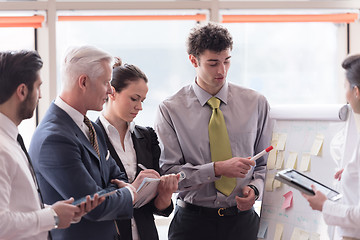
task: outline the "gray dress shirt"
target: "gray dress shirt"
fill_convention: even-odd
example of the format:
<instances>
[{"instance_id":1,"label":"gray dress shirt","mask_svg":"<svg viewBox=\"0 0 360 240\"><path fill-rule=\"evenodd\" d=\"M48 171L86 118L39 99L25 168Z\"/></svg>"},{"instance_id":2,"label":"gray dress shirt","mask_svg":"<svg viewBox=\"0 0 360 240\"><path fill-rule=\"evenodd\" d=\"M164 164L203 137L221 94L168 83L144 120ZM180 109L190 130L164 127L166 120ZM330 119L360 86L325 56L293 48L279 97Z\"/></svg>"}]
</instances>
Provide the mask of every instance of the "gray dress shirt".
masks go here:
<instances>
[{"instance_id":1,"label":"gray dress shirt","mask_svg":"<svg viewBox=\"0 0 360 240\"><path fill-rule=\"evenodd\" d=\"M155 129L159 138L162 150L160 161L161 170L163 174L176 173L182 171L186 173L186 179L179 183L179 198L195 205L214 208L236 206L235 196L241 196L243 187L249 184L255 185L259 191L261 197L263 190L266 167L267 154L256 161L256 166L251 169L245 178L237 178L237 186L229 196L225 196L216 190L214 181L220 178L215 176L213 163L211 160L208 131L208 123L213 110L206 103L212 96L194 83L184 87L175 94L162 102L159 106L155 123ZM221 100L220 108L223 113L227 127L233 156L240 157L247 157L255 155L269 146L272 130L269 118L269 105L265 97L254 91L226 82L222 88L215 96Z\"/></svg>"}]
</instances>

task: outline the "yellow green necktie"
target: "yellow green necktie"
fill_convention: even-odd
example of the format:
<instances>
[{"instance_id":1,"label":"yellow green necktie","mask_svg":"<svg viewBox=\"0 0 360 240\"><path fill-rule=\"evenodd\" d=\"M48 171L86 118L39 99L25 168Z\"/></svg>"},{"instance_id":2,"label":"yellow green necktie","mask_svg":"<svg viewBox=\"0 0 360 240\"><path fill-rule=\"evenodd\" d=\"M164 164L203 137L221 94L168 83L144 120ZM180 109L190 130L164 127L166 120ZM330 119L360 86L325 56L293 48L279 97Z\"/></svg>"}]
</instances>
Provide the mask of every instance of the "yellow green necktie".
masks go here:
<instances>
[{"instance_id":1,"label":"yellow green necktie","mask_svg":"<svg viewBox=\"0 0 360 240\"><path fill-rule=\"evenodd\" d=\"M219 108L220 104L220 99L213 97L206 102L212 109L212 114L208 125L209 133L210 149L212 162L223 161L232 158L232 154L231 147L226 126L223 114ZM234 189L236 185L236 179L222 176L219 180L215 181L215 185L216 189L228 197Z\"/></svg>"}]
</instances>

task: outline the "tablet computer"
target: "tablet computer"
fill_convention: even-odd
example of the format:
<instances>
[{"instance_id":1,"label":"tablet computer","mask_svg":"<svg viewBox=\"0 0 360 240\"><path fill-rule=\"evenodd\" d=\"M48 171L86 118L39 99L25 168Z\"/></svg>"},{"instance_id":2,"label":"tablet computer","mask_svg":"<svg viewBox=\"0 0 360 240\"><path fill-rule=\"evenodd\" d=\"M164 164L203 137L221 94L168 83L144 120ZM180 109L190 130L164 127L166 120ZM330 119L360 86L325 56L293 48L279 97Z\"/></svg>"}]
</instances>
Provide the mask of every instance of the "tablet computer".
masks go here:
<instances>
[{"instance_id":1,"label":"tablet computer","mask_svg":"<svg viewBox=\"0 0 360 240\"><path fill-rule=\"evenodd\" d=\"M108 187L110 188L103 189L95 193L90 195L92 200L94 196L96 193L100 196L98 197L106 197L117 192L118 190L118 188L112 187ZM86 202L86 196L81 198L80 198L76 200L71 204L77 206L84 202Z\"/></svg>"},{"instance_id":2,"label":"tablet computer","mask_svg":"<svg viewBox=\"0 0 360 240\"><path fill-rule=\"evenodd\" d=\"M280 171L275 175L275 179L280 181L288 185L297 189L306 194L311 195L315 195L314 191L312 190L311 185L314 185L316 188L318 190L325 194L329 200L335 201L339 200L342 196L340 193L321 183L297 171L293 169L286 169L281 171Z\"/></svg>"}]
</instances>

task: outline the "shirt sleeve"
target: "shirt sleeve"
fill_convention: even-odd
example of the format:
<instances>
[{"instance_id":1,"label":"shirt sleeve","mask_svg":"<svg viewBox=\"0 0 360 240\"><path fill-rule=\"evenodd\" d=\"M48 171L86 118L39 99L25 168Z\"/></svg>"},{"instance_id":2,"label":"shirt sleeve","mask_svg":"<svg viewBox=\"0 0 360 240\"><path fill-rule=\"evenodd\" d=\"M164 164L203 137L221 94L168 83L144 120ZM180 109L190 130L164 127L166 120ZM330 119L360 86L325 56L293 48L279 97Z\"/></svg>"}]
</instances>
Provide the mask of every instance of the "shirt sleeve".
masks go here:
<instances>
[{"instance_id":1,"label":"shirt sleeve","mask_svg":"<svg viewBox=\"0 0 360 240\"><path fill-rule=\"evenodd\" d=\"M0 214L0 225L1 229L0 236L1 239L12 239L25 238L37 235L44 232L46 237L48 231L49 231L53 228L55 224L53 215L50 209L44 209L31 212L10 212L10 211Z\"/></svg>"},{"instance_id":2,"label":"shirt sleeve","mask_svg":"<svg viewBox=\"0 0 360 240\"><path fill-rule=\"evenodd\" d=\"M14 164L17 161L11 161L11 155L5 155L1 153L0 156L0 230L0 239L11 239L28 238L43 233L46 239L47 232L53 228L55 224L55 221L51 209L46 208L44 209L37 209L25 211L10 209L10 200L13 207L18 204L19 207L28 208L32 205L34 196L22 196L25 198L15 200L15 202L11 200L11 195L18 189L12 188L14 185L21 184L27 180L22 177L20 179L15 175L19 173L18 166ZM30 204L30 206L24 206L24 201Z\"/></svg>"},{"instance_id":3,"label":"shirt sleeve","mask_svg":"<svg viewBox=\"0 0 360 240\"><path fill-rule=\"evenodd\" d=\"M134 202L134 193L133 192L129 186L125 186L126 190L127 188L129 192L130 192L132 201Z\"/></svg>"},{"instance_id":4,"label":"shirt sleeve","mask_svg":"<svg viewBox=\"0 0 360 240\"><path fill-rule=\"evenodd\" d=\"M323 215L325 222L329 225L334 225L346 228L357 228L359 227L360 217L360 206L351 206L335 202L328 200L326 200L323 207Z\"/></svg>"}]
</instances>

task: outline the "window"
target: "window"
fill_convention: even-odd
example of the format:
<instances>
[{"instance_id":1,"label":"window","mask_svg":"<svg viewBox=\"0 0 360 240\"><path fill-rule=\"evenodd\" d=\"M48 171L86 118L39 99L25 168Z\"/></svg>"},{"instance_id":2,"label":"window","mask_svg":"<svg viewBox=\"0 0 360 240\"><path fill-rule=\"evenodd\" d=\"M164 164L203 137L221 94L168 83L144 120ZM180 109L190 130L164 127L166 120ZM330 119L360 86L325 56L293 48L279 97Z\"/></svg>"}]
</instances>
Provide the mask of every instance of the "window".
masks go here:
<instances>
[{"instance_id":1,"label":"window","mask_svg":"<svg viewBox=\"0 0 360 240\"><path fill-rule=\"evenodd\" d=\"M344 78L340 64L347 54L347 22L352 22L356 20L359 12L348 10L319 10L246 10L239 11L231 10L225 10L221 11L225 22L233 21L235 23L223 23L233 35L234 41L234 47L232 61L232 67L228 75L228 80L256 90L265 95L269 101L271 105L284 104L333 104L344 103L343 82Z\"/></svg>"},{"instance_id":2,"label":"window","mask_svg":"<svg viewBox=\"0 0 360 240\"><path fill-rule=\"evenodd\" d=\"M33 28L21 28L23 27L16 28L0 28L0 51L27 49L30 50L34 50L34 46L35 46L34 42L35 37ZM30 119L24 120L19 126L19 131L22 135L26 147L28 147L30 143L31 138L36 126L36 117L34 112L34 116Z\"/></svg>"},{"instance_id":3,"label":"window","mask_svg":"<svg viewBox=\"0 0 360 240\"><path fill-rule=\"evenodd\" d=\"M228 80L243 86L257 90L266 96L271 105L278 104L335 104L345 102L339 88L343 86L341 77L339 73L341 68L339 59L343 59L346 55L346 47L344 43L346 24L322 23L230 23L224 25L230 30L234 39L234 47L232 55L232 66L228 75Z\"/></svg>"},{"instance_id":4,"label":"window","mask_svg":"<svg viewBox=\"0 0 360 240\"><path fill-rule=\"evenodd\" d=\"M152 126L155 119L155 113L160 102L177 91L183 86L194 81L194 70L187 56L185 44L186 39L191 28L195 26L196 21L192 20L144 21L138 21L75 21L70 22L64 21L59 21L57 25L58 91L60 91L60 63L64 57L63 54L69 46L90 44L106 50L114 56L120 57L124 63L133 64L137 66L147 75L148 79L149 92L143 105L143 109L135 120L137 124L145 126ZM98 116L99 112L89 112L89 116L93 121ZM183 14L195 14L197 13L184 11Z\"/></svg>"},{"instance_id":5,"label":"window","mask_svg":"<svg viewBox=\"0 0 360 240\"><path fill-rule=\"evenodd\" d=\"M340 65L341 61L346 55L346 34L347 28L346 23L318 22L284 22L280 23L224 23L234 37L234 48L232 54L232 64L228 76L228 80L237 84L254 89L265 95L272 105L287 103L292 104L332 104L341 103L345 101L342 90L343 78ZM164 99L194 80L195 72L188 59L186 52L185 42L190 30L196 23L195 21L86 21L68 22L62 21L57 23L57 41L58 63L60 62L67 47L71 45L91 44L104 49L116 56L121 57L124 62L139 66L147 75L149 79L149 91L141 113L135 120L140 125L152 126L158 104ZM95 118L99 113L90 113L90 117ZM232 12L223 10L221 14L228 14ZM135 14L127 10L126 15ZM60 90L60 82L57 89Z\"/></svg>"}]
</instances>

